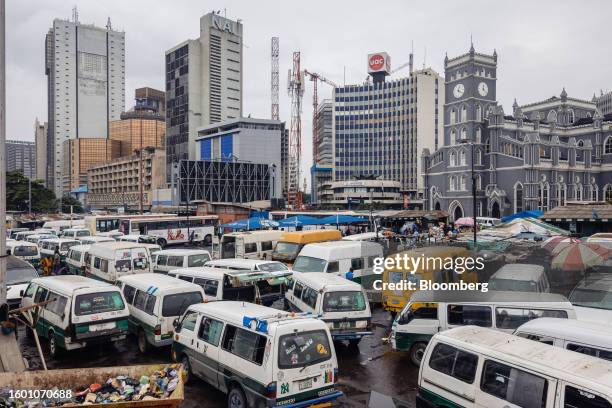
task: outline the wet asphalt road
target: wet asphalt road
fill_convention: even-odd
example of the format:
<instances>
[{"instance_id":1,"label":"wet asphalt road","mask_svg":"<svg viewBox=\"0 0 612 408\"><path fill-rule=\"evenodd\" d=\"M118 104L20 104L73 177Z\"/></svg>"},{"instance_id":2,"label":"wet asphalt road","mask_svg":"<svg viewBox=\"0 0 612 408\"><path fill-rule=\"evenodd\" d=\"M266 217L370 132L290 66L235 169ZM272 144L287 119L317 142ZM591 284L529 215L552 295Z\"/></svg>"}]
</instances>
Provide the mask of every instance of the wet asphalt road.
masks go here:
<instances>
[{"instance_id":1,"label":"wet asphalt road","mask_svg":"<svg viewBox=\"0 0 612 408\"><path fill-rule=\"evenodd\" d=\"M390 345L384 344L381 339L388 336L391 322L390 314L379 308L373 311L373 323L375 334L362 340L358 347L350 347L346 344L340 343L335 344L340 370L340 389L346 394L340 401L342 407L363 407L367 405L372 390L398 399L405 403L402 407L413 408L418 373L418 369L411 365L407 355L392 351ZM139 353L135 338L129 337L125 340L116 344L65 353L56 359L50 359L46 350L46 343L41 341L48 368L76 368L165 363L171 362L169 347L150 351L145 355ZM226 407L226 396L199 379L193 377L192 382L185 388L185 401L181 408ZM28 360L31 369L43 369L34 341L25 337L24 329L20 327L19 340L24 357ZM377 407L378 403L371 406Z\"/></svg>"}]
</instances>

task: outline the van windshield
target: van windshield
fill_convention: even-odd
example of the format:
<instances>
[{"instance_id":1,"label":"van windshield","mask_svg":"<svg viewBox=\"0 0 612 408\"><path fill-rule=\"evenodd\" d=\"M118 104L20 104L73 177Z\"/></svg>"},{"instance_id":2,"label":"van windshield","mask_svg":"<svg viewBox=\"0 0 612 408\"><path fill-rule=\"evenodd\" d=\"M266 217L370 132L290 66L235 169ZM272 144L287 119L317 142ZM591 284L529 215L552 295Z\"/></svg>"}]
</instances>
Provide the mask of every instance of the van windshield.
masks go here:
<instances>
[{"instance_id":1,"label":"van windshield","mask_svg":"<svg viewBox=\"0 0 612 408\"><path fill-rule=\"evenodd\" d=\"M68 251L70 247L77 245L79 245L79 243L77 242L64 242L66 243L62 243L60 247L60 251Z\"/></svg>"},{"instance_id":2,"label":"van windshield","mask_svg":"<svg viewBox=\"0 0 612 408\"><path fill-rule=\"evenodd\" d=\"M274 253L276 255L280 255L288 257L295 258L298 254L300 249L300 245L296 243L286 242L281 242L279 241L276 246Z\"/></svg>"},{"instance_id":3,"label":"van windshield","mask_svg":"<svg viewBox=\"0 0 612 408\"><path fill-rule=\"evenodd\" d=\"M202 302L203 298L200 292L191 292L187 293L179 293L171 295L165 296L163 301L162 310L162 316L167 317L182 316L185 311L190 305Z\"/></svg>"},{"instance_id":4,"label":"van windshield","mask_svg":"<svg viewBox=\"0 0 612 408\"><path fill-rule=\"evenodd\" d=\"M359 311L365 310L366 306L365 297L361 291L341 291L336 292L329 292L324 295L323 304L323 312L336 312Z\"/></svg>"},{"instance_id":5,"label":"van windshield","mask_svg":"<svg viewBox=\"0 0 612 408\"><path fill-rule=\"evenodd\" d=\"M612 292L604 290L578 289L574 289L570 295L569 300L575 306L579 306L597 308L601 309L612 310Z\"/></svg>"},{"instance_id":6,"label":"van windshield","mask_svg":"<svg viewBox=\"0 0 612 408\"><path fill-rule=\"evenodd\" d=\"M38 277L38 273L36 271L33 267L25 267L23 268L7 268L7 273L6 284L11 285L27 283L33 279Z\"/></svg>"},{"instance_id":7,"label":"van windshield","mask_svg":"<svg viewBox=\"0 0 612 408\"><path fill-rule=\"evenodd\" d=\"M38 252L37 247L33 246L15 246L13 250L13 254L16 256L33 256L37 255Z\"/></svg>"},{"instance_id":8,"label":"van windshield","mask_svg":"<svg viewBox=\"0 0 612 408\"><path fill-rule=\"evenodd\" d=\"M111 291L107 292L100 292L77 295L75 301L75 314L78 316L115 311L123 310L125 306L122 298L120 292L116 291Z\"/></svg>"},{"instance_id":9,"label":"van windshield","mask_svg":"<svg viewBox=\"0 0 612 408\"><path fill-rule=\"evenodd\" d=\"M331 358L331 350L327 334L323 329L315 331L295 333L281 336L279 340L279 356L278 365L280 369L296 368L313 365L327 360Z\"/></svg>"},{"instance_id":10,"label":"van windshield","mask_svg":"<svg viewBox=\"0 0 612 408\"><path fill-rule=\"evenodd\" d=\"M206 262L211 260L209 255L205 253L204 254L190 255L188 258L188 267L198 267L203 266Z\"/></svg>"},{"instance_id":11,"label":"van windshield","mask_svg":"<svg viewBox=\"0 0 612 408\"><path fill-rule=\"evenodd\" d=\"M293 270L299 272L324 272L327 264L327 261L323 259L306 256L298 256L293 266Z\"/></svg>"},{"instance_id":12,"label":"van windshield","mask_svg":"<svg viewBox=\"0 0 612 408\"><path fill-rule=\"evenodd\" d=\"M258 266L259 270L266 272L268 272L287 271L288 267L284 264L280 262L268 262L270 263L259 264Z\"/></svg>"},{"instance_id":13,"label":"van windshield","mask_svg":"<svg viewBox=\"0 0 612 408\"><path fill-rule=\"evenodd\" d=\"M507 279L496 279L489 280L489 290L510 291L533 292L538 292L536 282L532 281L517 280Z\"/></svg>"}]
</instances>

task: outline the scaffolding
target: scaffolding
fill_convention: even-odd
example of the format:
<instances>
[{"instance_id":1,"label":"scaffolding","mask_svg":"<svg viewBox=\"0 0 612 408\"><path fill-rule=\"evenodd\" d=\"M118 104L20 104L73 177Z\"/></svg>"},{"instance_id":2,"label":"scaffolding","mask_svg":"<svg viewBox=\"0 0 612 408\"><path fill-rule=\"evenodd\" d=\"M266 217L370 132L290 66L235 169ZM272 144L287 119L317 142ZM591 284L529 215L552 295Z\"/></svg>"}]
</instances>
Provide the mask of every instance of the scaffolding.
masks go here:
<instances>
[{"instance_id":1,"label":"scaffolding","mask_svg":"<svg viewBox=\"0 0 612 408\"><path fill-rule=\"evenodd\" d=\"M271 199L271 187L274 182L273 170L269 164L262 164L234 161L181 160L179 164L179 196L182 203L200 202L223 203L243 203Z\"/></svg>"}]
</instances>

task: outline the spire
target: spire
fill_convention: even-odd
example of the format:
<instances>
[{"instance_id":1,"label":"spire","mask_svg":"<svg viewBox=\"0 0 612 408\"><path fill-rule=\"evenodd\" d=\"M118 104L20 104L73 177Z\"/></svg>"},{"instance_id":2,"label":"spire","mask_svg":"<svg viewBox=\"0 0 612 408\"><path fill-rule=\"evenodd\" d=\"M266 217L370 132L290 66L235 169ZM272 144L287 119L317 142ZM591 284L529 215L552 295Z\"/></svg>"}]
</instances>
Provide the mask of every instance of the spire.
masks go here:
<instances>
[{"instance_id":1,"label":"spire","mask_svg":"<svg viewBox=\"0 0 612 408\"><path fill-rule=\"evenodd\" d=\"M112 31L112 26L110 17L108 17L107 20L106 29L110 31L111 29Z\"/></svg>"},{"instance_id":2,"label":"spire","mask_svg":"<svg viewBox=\"0 0 612 408\"><path fill-rule=\"evenodd\" d=\"M516 98L514 98L514 101L512 107L513 105L513 109L515 109L519 107L518 103L517 102Z\"/></svg>"},{"instance_id":3,"label":"spire","mask_svg":"<svg viewBox=\"0 0 612 408\"><path fill-rule=\"evenodd\" d=\"M593 119L602 119L603 117L602 113L600 112L599 108L596 108L593 116Z\"/></svg>"},{"instance_id":4,"label":"spire","mask_svg":"<svg viewBox=\"0 0 612 408\"><path fill-rule=\"evenodd\" d=\"M471 44L470 48L470 52L472 55L475 51L474 47L473 42L472 34L470 34L470 44Z\"/></svg>"},{"instance_id":5,"label":"spire","mask_svg":"<svg viewBox=\"0 0 612 408\"><path fill-rule=\"evenodd\" d=\"M494 49L493 56L494 60L497 61L497 54L496 49Z\"/></svg>"},{"instance_id":6,"label":"spire","mask_svg":"<svg viewBox=\"0 0 612 408\"><path fill-rule=\"evenodd\" d=\"M445 60L444 58L445 66L448 61L449 60L447 52L445 52Z\"/></svg>"}]
</instances>

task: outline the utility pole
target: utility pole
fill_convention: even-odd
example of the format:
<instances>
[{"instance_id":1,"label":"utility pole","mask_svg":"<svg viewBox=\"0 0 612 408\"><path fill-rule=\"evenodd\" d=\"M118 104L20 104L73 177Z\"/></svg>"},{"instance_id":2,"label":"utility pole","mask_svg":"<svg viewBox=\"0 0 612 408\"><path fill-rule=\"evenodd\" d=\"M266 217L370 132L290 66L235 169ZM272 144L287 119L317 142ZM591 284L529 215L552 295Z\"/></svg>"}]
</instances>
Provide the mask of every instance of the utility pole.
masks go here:
<instances>
[{"instance_id":1,"label":"utility pole","mask_svg":"<svg viewBox=\"0 0 612 408\"><path fill-rule=\"evenodd\" d=\"M30 172L30 176L28 179L28 209L29 214L32 214L32 198L31 179L31 170Z\"/></svg>"},{"instance_id":2,"label":"utility pole","mask_svg":"<svg viewBox=\"0 0 612 408\"><path fill-rule=\"evenodd\" d=\"M5 70L6 63L5 58L5 33L6 29L5 6L5 0L0 0L0 256L0 286L0 320L6 320L5 312L8 314L6 276L6 271L7 267L5 253L6 255L6 156L6 149L5 145L6 135L6 92L5 81L6 77Z\"/></svg>"}]
</instances>

